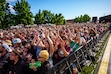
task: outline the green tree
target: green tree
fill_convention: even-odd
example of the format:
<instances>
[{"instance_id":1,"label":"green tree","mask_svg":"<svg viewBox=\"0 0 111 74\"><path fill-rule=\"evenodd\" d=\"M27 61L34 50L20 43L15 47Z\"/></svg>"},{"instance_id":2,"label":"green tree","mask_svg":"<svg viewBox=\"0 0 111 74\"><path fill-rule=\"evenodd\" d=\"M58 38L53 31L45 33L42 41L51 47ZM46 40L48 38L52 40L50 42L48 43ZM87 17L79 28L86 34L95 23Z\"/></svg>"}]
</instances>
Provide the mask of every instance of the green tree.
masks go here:
<instances>
[{"instance_id":1,"label":"green tree","mask_svg":"<svg viewBox=\"0 0 111 74\"><path fill-rule=\"evenodd\" d=\"M56 24L62 24L60 25L65 24L66 24L66 22L63 15L60 13L55 15L56 17Z\"/></svg>"},{"instance_id":2,"label":"green tree","mask_svg":"<svg viewBox=\"0 0 111 74\"><path fill-rule=\"evenodd\" d=\"M77 22L75 23L80 22L78 23L86 22L90 21L91 18L89 18L91 17L86 14L82 15L81 15L75 18L74 17L74 22Z\"/></svg>"},{"instance_id":3,"label":"green tree","mask_svg":"<svg viewBox=\"0 0 111 74\"><path fill-rule=\"evenodd\" d=\"M9 10L10 6L9 8L9 3L6 3L4 8L5 14L4 21L3 19L4 26L5 28L10 26L14 24L15 22L15 18L14 20L15 15L11 13L10 8Z\"/></svg>"},{"instance_id":4,"label":"green tree","mask_svg":"<svg viewBox=\"0 0 111 74\"><path fill-rule=\"evenodd\" d=\"M42 11L42 13L40 9L39 11L35 16L35 22L33 23L40 24L45 24L43 23L47 24L46 23L59 24L66 24L66 19L65 21L64 17L61 13L57 14L51 13L51 11L45 10Z\"/></svg>"},{"instance_id":5,"label":"green tree","mask_svg":"<svg viewBox=\"0 0 111 74\"><path fill-rule=\"evenodd\" d=\"M63 25L65 25L66 24L66 20L64 19L63 21Z\"/></svg>"},{"instance_id":6,"label":"green tree","mask_svg":"<svg viewBox=\"0 0 111 74\"><path fill-rule=\"evenodd\" d=\"M62 24L62 21L64 17L63 17L61 13L60 12L57 16L57 22L55 23L60 24Z\"/></svg>"},{"instance_id":7,"label":"green tree","mask_svg":"<svg viewBox=\"0 0 111 74\"><path fill-rule=\"evenodd\" d=\"M84 20L82 15L80 15L80 20L79 21L80 23L84 21L82 20Z\"/></svg>"},{"instance_id":8,"label":"green tree","mask_svg":"<svg viewBox=\"0 0 111 74\"><path fill-rule=\"evenodd\" d=\"M14 7L16 13L16 17L17 17L15 22L17 23L15 24L22 24L26 25L29 24L33 24L33 18L32 20L33 16L33 15L31 11L30 12L30 8L31 8L26 0L20 0L22 1L17 1Z\"/></svg>"},{"instance_id":9,"label":"green tree","mask_svg":"<svg viewBox=\"0 0 111 74\"><path fill-rule=\"evenodd\" d=\"M77 23L78 21L80 24L81 20L81 16L80 18L79 16L75 18L74 21L75 22Z\"/></svg>"},{"instance_id":10,"label":"green tree","mask_svg":"<svg viewBox=\"0 0 111 74\"><path fill-rule=\"evenodd\" d=\"M89 16L86 14L84 14L83 18L83 22L87 22L91 20L90 16Z\"/></svg>"},{"instance_id":11,"label":"green tree","mask_svg":"<svg viewBox=\"0 0 111 74\"><path fill-rule=\"evenodd\" d=\"M5 11L4 10L5 8L4 7L6 3L6 0L0 0L0 27L3 28L4 24L3 23L5 15Z\"/></svg>"},{"instance_id":12,"label":"green tree","mask_svg":"<svg viewBox=\"0 0 111 74\"><path fill-rule=\"evenodd\" d=\"M51 23L52 17L52 13L51 12L47 10L43 10L42 12L44 16L45 22L43 23Z\"/></svg>"},{"instance_id":13,"label":"green tree","mask_svg":"<svg viewBox=\"0 0 111 74\"><path fill-rule=\"evenodd\" d=\"M35 15L35 19L34 23L37 24L43 24L45 21L45 19L43 14L40 9L39 12Z\"/></svg>"},{"instance_id":14,"label":"green tree","mask_svg":"<svg viewBox=\"0 0 111 74\"><path fill-rule=\"evenodd\" d=\"M76 22L78 22L78 18L76 17L74 20L74 22L78 23Z\"/></svg>"},{"instance_id":15,"label":"green tree","mask_svg":"<svg viewBox=\"0 0 111 74\"><path fill-rule=\"evenodd\" d=\"M54 14L52 14L52 18L51 23L54 24L56 23L57 19L56 20L56 15Z\"/></svg>"},{"instance_id":16,"label":"green tree","mask_svg":"<svg viewBox=\"0 0 111 74\"><path fill-rule=\"evenodd\" d=\"M9 5L9 4L8 2L7 4L5 0L1 0L0 3L0 28L6 28L14 24L15 22L14 18L15 16L16 15L12 14L9 8L10 8Z\"/></svg>"}]
</instances>

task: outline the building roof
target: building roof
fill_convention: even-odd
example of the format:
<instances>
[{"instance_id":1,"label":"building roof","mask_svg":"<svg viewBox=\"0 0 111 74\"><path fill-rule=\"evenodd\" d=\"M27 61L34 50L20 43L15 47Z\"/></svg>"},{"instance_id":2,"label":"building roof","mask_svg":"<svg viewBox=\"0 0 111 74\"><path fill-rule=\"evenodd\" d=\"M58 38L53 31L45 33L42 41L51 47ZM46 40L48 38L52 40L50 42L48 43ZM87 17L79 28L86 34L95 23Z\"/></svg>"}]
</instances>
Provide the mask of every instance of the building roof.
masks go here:
<instances>
[{"instance_id":1,"label":"building roof","mask_svg":"<svg viewBox=\"0 0 111 74\"><path fill-rule=\"evenodd\" d=\"M72 23L70 24L74 23L74 19L69 19L65 21L68 23Z\"/></svg>"}]
</instances>

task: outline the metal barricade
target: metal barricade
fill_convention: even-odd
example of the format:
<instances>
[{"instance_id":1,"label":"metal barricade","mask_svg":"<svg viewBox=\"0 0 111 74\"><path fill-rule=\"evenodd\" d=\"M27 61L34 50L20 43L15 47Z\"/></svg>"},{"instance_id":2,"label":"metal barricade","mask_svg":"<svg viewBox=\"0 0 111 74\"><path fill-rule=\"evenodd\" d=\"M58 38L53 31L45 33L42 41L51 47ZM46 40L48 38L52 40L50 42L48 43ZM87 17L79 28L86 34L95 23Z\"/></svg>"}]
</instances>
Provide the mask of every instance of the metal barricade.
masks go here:
<instances>
[{"instance_id":1,"label":"metal barricade","mask_svg":"<svg viewBox=\"0 0 111 74\"><path fill-rule=\"evenodd\" d=\"M86 45L79 47L76 51L71 53L71 54L61 61L55 65L50 69L48 70L50 71L46 72L46 74L72 74L71 66L74 64L76 64L77 69L82 73L83 73L82 68L84 64L86 61L86 60L90 60L92 64L93 60L92 57L90 53L90 51L93 51L93 49L100 39L101 38L106 34L107 30L103 32L98 38L94 38L93 40L89 40ZM68 73L67 72L68 70Z\"/></svg>"}]
</instances>

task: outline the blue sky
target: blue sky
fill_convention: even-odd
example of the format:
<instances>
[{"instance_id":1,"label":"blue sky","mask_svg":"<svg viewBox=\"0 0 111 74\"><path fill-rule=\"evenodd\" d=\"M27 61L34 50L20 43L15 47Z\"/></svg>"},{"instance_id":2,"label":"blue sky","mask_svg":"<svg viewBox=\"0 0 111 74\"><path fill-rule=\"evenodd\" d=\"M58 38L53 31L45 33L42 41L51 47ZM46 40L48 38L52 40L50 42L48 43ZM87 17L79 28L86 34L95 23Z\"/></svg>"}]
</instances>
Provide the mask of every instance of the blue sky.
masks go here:
<instances>
[{"instance_id":1,"label":"blue sky","mask_svg":"<svg viewBox=\"0 0 111 74\"><path fill-rule=\"evenodd\" d=\"M30 6L31 6L31 12L35 15L38 11L39 9L43 10L46 9L44 10L49 10L53 13L62 13L66 20L67 19L72 19L78 16L82 15L87 14L92 17L95 16L100 17L102 16L111 14L111 0L26 0L28 1ZM7 2L8 2L12 5L18 0L7 0Z\"/></svg>"}]
</instances>

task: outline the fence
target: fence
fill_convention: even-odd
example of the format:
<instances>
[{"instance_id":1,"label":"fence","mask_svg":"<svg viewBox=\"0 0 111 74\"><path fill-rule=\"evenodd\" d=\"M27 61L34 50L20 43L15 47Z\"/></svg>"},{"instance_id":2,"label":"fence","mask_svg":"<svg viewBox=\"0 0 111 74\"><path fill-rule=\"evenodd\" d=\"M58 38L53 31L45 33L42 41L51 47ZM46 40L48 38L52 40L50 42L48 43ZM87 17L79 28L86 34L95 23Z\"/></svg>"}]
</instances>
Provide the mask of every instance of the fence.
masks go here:
<instances>
[{"instance_id":1,"label":"fence","mask_svg":"<svg viewBox=\"0 0 111 74\"><path fill-rule=\"evenodd\" d=\"M71 66L74 64L75 64L78 70L82 73L83 73L82 68L86 63L87 60L90 60L90 65L95 59L95 54L90 54L92 53L89 51L94 51L94 48L100 39L105 35L107 31L105 31L97 38L96 38L89 40L87 44L83 46L82 46L76 50L76 51L71 53L68 57L64 59L55 65L47 72L45 73L48 74L67 74L68 71L68 74L72 74Z\"/></svg>"}]
</instances>

